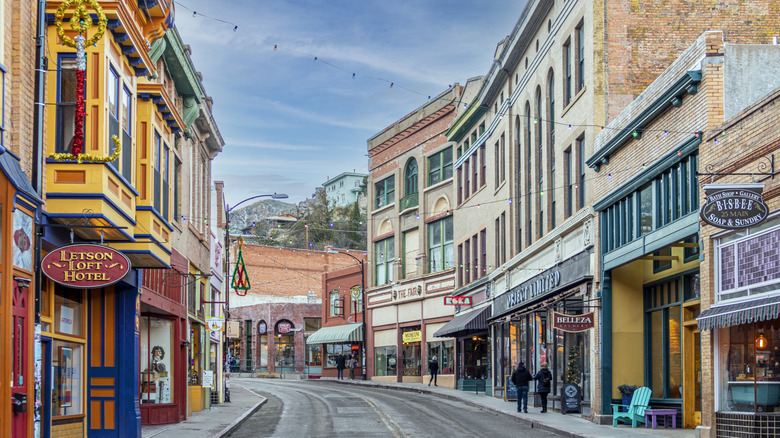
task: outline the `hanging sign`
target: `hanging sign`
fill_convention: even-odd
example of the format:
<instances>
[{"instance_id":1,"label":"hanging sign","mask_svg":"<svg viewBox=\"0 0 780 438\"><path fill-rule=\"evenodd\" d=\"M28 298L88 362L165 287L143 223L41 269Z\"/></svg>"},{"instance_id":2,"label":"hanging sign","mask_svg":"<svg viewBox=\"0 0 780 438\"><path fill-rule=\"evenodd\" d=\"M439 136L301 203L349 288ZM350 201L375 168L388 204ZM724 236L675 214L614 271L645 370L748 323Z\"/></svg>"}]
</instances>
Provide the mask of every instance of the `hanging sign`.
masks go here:
<instances>
[{"instance_id":1,"label":"hanging sign","mask_svg":"<svg viewBox=\"0 0 780 438\"><path fill-rule=\"evenodd\" d=\"M213 332L221 332L225 321L224 317L213 317L209 318L206 318L206 323L209 329Z\"/></svg>"},{"instance_id":2,"label":"hanging sign","mask_svg":"<svg viewBox=\"0 0 780 438\"><path fill-rule=\"evenodd\" d=\"M267 325L265 321L260 321L258 324L258 333L259 335L263 335L267 333Z\"/></svg>"},{"instance_id":3,"label":"hanging sign","mask_svg":"<svg viewBox=\"0 0 780 438\"><path fill-rule=\"evenodd\" d=\"M747 183L745 184L707 184L703 186L706 198L700 212L701 219L713 226L725 229L742 229L757 225L766 219L769 211L767 204L763 200L762 192L765 184L755 183Z\"/></svg>"},{"instance_id":4,"label":"hanging sign","mask_svg":"<svg viewBox=\"0 0 780 438\"><path fill-rule=\"evenodd\" d=\"M468 306L472 305L472 296L444 296L444 305Z\"/></svg>"},{"instance_id":5,"label":"hanging sign","mask_svg":"<svg viewBox=\"0 0 780 438\"><path fill-rule=\"evenodd\" d=\"M226 334L227 338L232 339L240 339L240 321L226 321Z\"/></svg>"},{"instance_id":6,"label":"hanging sign","mask_svg":"<svg viewBox=\"0 0 780 438\"><path fill-rule=\"evenodd\" d=\"M417 331L412 331L404 332L402 336L402 341L405 342L421 342L422 337L421 336L421 331L419 330L415 330Z\"/></svg>"},{"instance_id":7,"label":"hanging sign","mask_svg":"<svg viewBox=\"0 0 780 438\"><path fill-rule=\"evenodd\" d=\"M88 244L78 244L61 247L50 252L41 260L41 268L45 275L55 282L73 288L96 288L108 286L122 279L131 269L130 261L124 254L112 248L100 245Z\"/></svg>"},{"instance_id":8,"label":"hanging sign","mask_svg":"<svg viewBox=\"0 0 780 438\"><path fill-rule=\"evenodd\" d=\"M574 315L564 314L556 312L553 312L553 328L565 332L582 332L590 329L594 327L594 312L590 312L585 314Z\"/></svg>"}]
</instances>

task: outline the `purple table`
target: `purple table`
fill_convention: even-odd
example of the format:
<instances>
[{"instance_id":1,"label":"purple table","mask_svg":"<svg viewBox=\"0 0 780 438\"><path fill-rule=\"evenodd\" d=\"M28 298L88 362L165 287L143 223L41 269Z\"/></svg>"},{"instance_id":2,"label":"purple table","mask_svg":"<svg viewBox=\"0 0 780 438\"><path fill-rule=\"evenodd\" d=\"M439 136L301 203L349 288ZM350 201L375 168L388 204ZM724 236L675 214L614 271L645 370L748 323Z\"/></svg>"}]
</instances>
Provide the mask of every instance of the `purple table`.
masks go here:
<instances>
[{"instance_id":1,"label":"purple table","mask_svg":"<svg viewBox=\"0 0 780 438\"><path fill-rule=\"evenodd\" d=\"M668 428L667 420L667 416L672 416L672 428L676 428L676 421L677 409L645 409L645 425L647 429L650 425L650 417L652 417L652 428L656 430L657 424L657 416L662 416L664 420L664 428Z\"/></svg>"}]
</instances>

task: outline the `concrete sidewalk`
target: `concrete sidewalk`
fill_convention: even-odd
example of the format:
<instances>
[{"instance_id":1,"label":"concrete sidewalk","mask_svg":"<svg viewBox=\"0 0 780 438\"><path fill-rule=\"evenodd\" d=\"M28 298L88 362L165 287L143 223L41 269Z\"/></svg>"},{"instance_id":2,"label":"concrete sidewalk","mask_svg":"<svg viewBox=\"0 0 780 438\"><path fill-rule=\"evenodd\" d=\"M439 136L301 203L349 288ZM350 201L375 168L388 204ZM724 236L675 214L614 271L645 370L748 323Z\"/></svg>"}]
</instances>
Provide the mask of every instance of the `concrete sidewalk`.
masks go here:
<instances>
[{"instance_id":1,"label":"concrete sidewalk","mask_svg":"<svg viewBox=\"0 0 780 438\"><path fill-rule=\"evenodd\" d=\"M192 417L181 423L142 427L142 438L149 438L160 436L166 436L194 438L220 438L229 434L251 415L266 403L267 399L246 388L233 380L231 384L231 402L213 405L211 409L205 411L193 413Z\"/></svg>"},{"instance_id":2,"label":"concrete sidewalk","mask_svg":"<svg viewBox=\"0 0 780 438\"><path fill-rule=\"evenodd\" d=\"M540 408L529 407L529 413L516 413L516 402L506 402L501 399L472 392L458 390L450 388L427 386L427 384L366 381L360 380L338 380L331 378L324 378L319 381L327 381L335 384L362 385L380 388L428 393L461 401L513 417L516 421L529 424L534 428L551 432L564 437L621 438L643 437L686 438L693 438L696 434L694 429L663 429L663 423L659 424L657 429L647 429L643 426L636 428L622 424L615 428L610 425L597 425L577 414L562 415L561 413L550 411L544 414L539 413ZM678 426L682 419L678 418Z\"/></svg>"}]
</instances>

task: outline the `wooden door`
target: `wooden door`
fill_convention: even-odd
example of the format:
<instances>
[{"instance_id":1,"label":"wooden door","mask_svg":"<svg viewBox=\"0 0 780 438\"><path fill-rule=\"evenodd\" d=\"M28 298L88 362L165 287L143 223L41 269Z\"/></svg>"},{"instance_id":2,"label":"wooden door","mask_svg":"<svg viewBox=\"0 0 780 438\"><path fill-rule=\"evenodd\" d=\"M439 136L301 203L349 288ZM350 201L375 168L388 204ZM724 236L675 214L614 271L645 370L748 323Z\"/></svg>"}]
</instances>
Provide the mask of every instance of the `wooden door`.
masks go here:
<instances>
[{"instance_id":1,"label":"wooden door","mask_svg":"<svg viewBox=\"0 0 780 438\"><path fill-rule=\"evenodd\" d=\"M29 375L27 371L31 349L29 343L28 299L29 281L25 279L15 278L12 299L12 372L11 393L14 405L12 409L13 413L11 421L13 437L27 437L28 414L27 409L30 404L27 400L28 395L27 391Z\"/></svg>"}]
</instances>

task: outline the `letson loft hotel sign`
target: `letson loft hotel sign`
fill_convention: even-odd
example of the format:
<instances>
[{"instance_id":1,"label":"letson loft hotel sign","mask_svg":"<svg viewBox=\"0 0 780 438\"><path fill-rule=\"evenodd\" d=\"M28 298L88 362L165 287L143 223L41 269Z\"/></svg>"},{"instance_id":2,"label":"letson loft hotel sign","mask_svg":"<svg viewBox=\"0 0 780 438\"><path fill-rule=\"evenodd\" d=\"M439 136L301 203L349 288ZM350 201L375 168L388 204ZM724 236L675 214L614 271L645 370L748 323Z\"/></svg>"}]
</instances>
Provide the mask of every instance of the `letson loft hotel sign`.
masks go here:
<instances>
[{"instance_id":1,"label":"letson loft hotel sign","mask_svg":"<svg viewBox=\"0 0 780 438\"><path fill-rule=\"evenodd\" d=\"M66 286L76 288L97 288L110 285L122 279L131 269L130 261L124 254L111 248L99 245L87 244L77 244L61 247L52 251L43 258L41 264L43 273L53 281Z\"/></svg>"},{"instance_id":2,"label":"letson loft hotel sign","mask_svg":"<svg viewBox=\"0 0 780 438\"><path fill-rule=\"evenodd\" d=\"M763 199L762 192L765 184L709 184L703 186L706 198L700 212L700 217L706 222L716 227L726 229L741 229L757 225L765 220L769 210Z\"/></svg>"}]
</instances>

